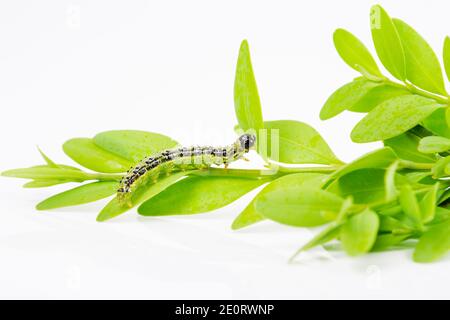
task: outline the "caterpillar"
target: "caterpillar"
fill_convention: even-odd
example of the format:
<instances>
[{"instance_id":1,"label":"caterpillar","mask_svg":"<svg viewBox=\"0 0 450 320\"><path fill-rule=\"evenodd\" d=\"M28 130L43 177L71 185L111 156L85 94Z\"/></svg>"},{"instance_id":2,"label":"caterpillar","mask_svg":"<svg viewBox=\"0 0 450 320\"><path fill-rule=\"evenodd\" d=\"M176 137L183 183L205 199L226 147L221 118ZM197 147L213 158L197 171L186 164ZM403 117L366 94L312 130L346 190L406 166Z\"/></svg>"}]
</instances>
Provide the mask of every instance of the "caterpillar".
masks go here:
<instances>
[{"instance_id":1,"label":"caterpillar","mask_svg":"<svg viewBox=\"0 0 450 320\"><path fill-rule=\"evenodd\" d=\"M229 163L237 160L243 157L254 145L256 140L256 136L252 134L243 134L232 144L225 147L201 147L197 146L168 149L161 152L144 158L133 167L124 175L120 181L117 196L120 202L130 202L130 197L134 189L139 185L149 181L156 182L161 173L169 174L173 172L192 169L202 169L210 167L212 165L220 165L224 164L226 168Z\"/></svg>"}]
</instances>

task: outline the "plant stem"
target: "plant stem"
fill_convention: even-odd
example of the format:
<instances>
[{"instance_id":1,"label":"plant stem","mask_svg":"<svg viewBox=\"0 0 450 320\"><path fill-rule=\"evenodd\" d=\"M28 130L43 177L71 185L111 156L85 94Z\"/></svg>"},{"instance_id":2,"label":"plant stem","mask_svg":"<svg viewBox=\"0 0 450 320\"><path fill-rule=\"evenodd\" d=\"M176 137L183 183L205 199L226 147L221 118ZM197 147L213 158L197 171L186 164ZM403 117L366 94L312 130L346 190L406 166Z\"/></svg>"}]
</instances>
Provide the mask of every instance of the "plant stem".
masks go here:
<instances>
[{"instance_id":1,"label":"plant stem","mask_svg":"<svg viewBox=\"0 0 450 320\"><path fill-rule=\"evenodd\" d=\"M245 178L258 179L272 177L279 175L275 172L270 171L272 170L239 169L235 169L213 168L207 168L209 169L197 170L193 171L187 174L192 175L199 176L232 177L241 177Z\"/></svg>"},{"instance_id":2,"label":"plant stem","mask_svg":"<svg viewBox=\"0 0 450 320\"><path fill-rule=\"evenodd\" d=\"M295 173L332 173L340 167L338 166L331 166L309 167L294 167L272 166L272 169L232 169L214 168L210 168L206 170L198 170L194 171L189 175L204 176L219 176L238 177L258 179L271 178L271 179L280 177L284 175Z\"/></svg>"},{"instance_id":3,"label":"plant stem","mask_svg":"<svg viewBox=\"0 0 450 320\"><path fill-rule=\"evenodd\" d=\"M399 166L402 168L408 169L425 170L431 170L434 165L434 163L421 163L405 160L400 160Z\"/></svg>"},{"instance_id":4,"label":"plant stem","mask_svg":"<svg viewBox=\"0 0 450 320\"><path fill-rule=\"evenodd\" d=\"M332 173L341 167L340 165L326 166L296 167L286 167L284 166L271 164L271 167L267 169L238 169L212 168L201 170L195 170L191 172L187 172L188 175L203 176L213 176L236 177L249 178L253 179L276 178L286 175L296 173ZM93 173L83 172L85 176L85 180L114 181L118 181L122 178L123 174ZM428 170L433 167L433 163L421 163L405 160L400 160L400 167L405 169Z\"/></svg>"},{"instance_id":5,"label":"plant stem","mask_svg":"<svg viewBox=\"0 0 450 320\"><path fill-rule=\"evenodd\" d=\"M278 171L284 173L331 173L335 171L341 167L342 166L336 165L334 166L329 166L309 167L288 167L278 166Z\"/></svg>"},{"instance_id":6,"label":"plant stem","mask_svg":"<svg viewBox=\"0 0 450 320\"><path fill-rule=\"evenodd\" d=\"M405 87L413 93L429 98L433 99L441 103L445 104L449 104L449 102L450 102L448 97L445 97L428 92L418 88L410 84L406 84Z\"/></svg>"},{"instance_id":7,"label":"plant stem","mask_svg":"<svg viewBox=\"0 0 450 320\"><path fill-rule=\"evenodd\" d=\"M213 176L234 177L238 177L254 179L264 179L268 178L272 179L280 177L284 175L295 173L331 173L340 167L338 166L303 167L293 167L273 166L268 169L236 169L214 168L210 168L203 170L196 170L185 173L189 175L202 176ZM122 178L123 174L94 173L84 172L84 180L114 181L118 181Z\"/></svg>"},{"instance_id":8,"label":"plant stem","mask_svg":"<svg viewBox=\"0 0 450 320\"><path fill-rule=\"evenodd\" d=\"M243 178L258 179L274 179L286 175L296 173L332 173L341 167L340 165L326 166L296 167L286 167L284 166L271 164L271 167L267 169L236 169L214 168L210 168L203 170L195 170L187 173L188 175L203 176L241 177ZM122 178L123 174L95 173L83 172L86 180L113 181L118 181ZM423 170L428 170L433 167L433 163L420 163L404 160L400 160L400 168Z\"/></svg>"},{"instance_id":9,"label":"plant stem","mask_svg":"<svg viewBox=\"0 0 450 320\"><path fill-rule=\"evenodd\" d=\"M414 94L420 95L427 98L433 99L439 102L439 103L446 104L446 105L450 104L450 100L448 96L443 96L428 92L408 83L403 83L405 84L398 83L387 78L384 78L384 83L392 86L408 90L409 91Z\"/></svg>"}]
</instances>

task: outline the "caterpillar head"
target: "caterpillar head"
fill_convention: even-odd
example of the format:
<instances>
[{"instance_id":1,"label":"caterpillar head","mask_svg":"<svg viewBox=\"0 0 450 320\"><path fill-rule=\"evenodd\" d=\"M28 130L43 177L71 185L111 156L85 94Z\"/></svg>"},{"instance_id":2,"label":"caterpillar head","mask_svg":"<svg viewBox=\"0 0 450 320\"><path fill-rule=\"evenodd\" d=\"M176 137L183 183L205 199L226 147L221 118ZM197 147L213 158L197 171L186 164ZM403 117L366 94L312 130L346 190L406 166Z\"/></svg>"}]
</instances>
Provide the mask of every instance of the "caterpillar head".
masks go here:
<instances>
[{"instance_id":1,"label":"caterpillar head","mask_svg":"<svg viewBox=\"0 0 450 320\"><path fill-rule=\"evenodd\" d=\"M240 145L245 151L246 152L248 152L250 148L254 146L256 141L256 136L252 134L246 134L248 133L241 135L238 139L238 141Z\"/></svg>"}]
</instances>

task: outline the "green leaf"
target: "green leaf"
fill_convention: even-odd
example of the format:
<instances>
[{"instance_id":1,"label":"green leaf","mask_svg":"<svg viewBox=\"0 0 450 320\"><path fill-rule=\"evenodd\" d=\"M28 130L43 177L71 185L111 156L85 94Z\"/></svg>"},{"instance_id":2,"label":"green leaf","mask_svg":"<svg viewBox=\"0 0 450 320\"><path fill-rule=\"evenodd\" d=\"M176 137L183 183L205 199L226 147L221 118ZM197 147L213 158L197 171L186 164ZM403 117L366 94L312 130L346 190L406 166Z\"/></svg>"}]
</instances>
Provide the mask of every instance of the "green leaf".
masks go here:
<instances>
[{"instance_id":1,"label":"green leaf","mask_svg":"<svg viewBox=\"0 0 450 320\"><path fill-rule=\"evenodd\" d=\"M326 142L314 128L302 122L290 120L279 120L275 121L268 121L263 124L267 130L268 135L266 144L260 141L259 146L259 152L278 162L297 164L305 163L314 164L340 164L342 163L334 154ZM278 147L276 144L278 141Z\"/></svg>"},{"instance_id":2,"label":"green leaf","mask_svg":"<svg viewBox=\"0 0 450 320\"><path fill-rule=\"evenodd\" d=\"M448 110L450 110L449 108L439 108L439 109L435 111L429 116L423 120L422 125L428 130L435 134L443 137L450 138L450 129L448 125L446 114Z\"/></svg>"},{"instance_id":3,"label":"green leaf","mask_svg":"<svg viewBox=\"0 0 450 320\"><path fill-rule=\"evenodd\" d=\"M442 207L437 206L436 209L435 216L431 223L428 224L431 225L435 225L440 224L447 221L450 221L450 210Z\"/></svg>"},{"instance_id":4,"label":"green leaf","mask_svg":"<svg viewBox=\"0 0 450 320\"><path fill-rule=\"evenodd\" d=\"M353 197L352 196L348 196L350 197L345 198L343 202L338 215L335 221L335 222L340 223L344 222L347 218L348 214L350 213L350 209L353 207L354 203Z\"/></svg>"},{"instance_id":5,"label":"green leaf","mask_svg":"<svg viewBox=\"0 0 450 320\"><path fill-rule=\"evenodd\" d=\"M306 227L310 227L322 225L335 219L344 200L336 195L320 189L313 189L303 186L290 185L289 187L272 191L265 194L258 198L255 202L255 207L257 211L267 218L280 223L293 226Z\"/></svg>"},{"instance_id":6,"label":"green leaf","mask_svg":"<svg viewBox=\"0 0 450 320\"><path fill-rule=\"evenodd\" d=\"M419 144L418 149L420 152L428 154L439 153L444 152L450 150L450 139L444 137L436 136L428 136L430 137L425 137L421 139Z\"/></svg>"},{"instance_id":7,"label":"green leaf","mask_svg":"<svg viewBox=\"0 0 450 320\"><path fill-rule=\"evenodd\" d=\"M63 148L64 152L77 163L87 168L98 172L111 173L117 173L126 172L133 164L133 163L123 158L109 152L101 148L94 143L92 139L88 138L74 138L64 143Z\"/></svg>"},{"instance_id":8,"label":"green leaf","mask_svg":"<svg viewBox=\"0 0 450 320\"><path fill-rule=\"evenodd\" d=\"M431 170L432 174L433 174L433 178L440 178L445 176L450 173L448 166L450 165L450 156L448 156L443 158L442 158L437 161Z\"/></svg>"},{"instance_id":9,"label":"green leaf","mask_svg":"<svg viewBox=\"0 0 450 320\"><path fill-rule=\"evenodd\" d=\"M65 183L71 182L74 180L68 180L50 179L46 179L42 180L33 180L28 182L23 185L24 188L39 188L52 186Z\"/></svg>"},{"instance_id":10,"label":"green leaf","mask_svg":"<svg viewBox=\"0 0 450 320\"><path fill-rule=\"evenodd\" d=\"M94 143L101 148L127 160L133 163L136 163L146 157L167 149L173 148L179 144L169 137L161 134L150 132L134 130L114 130L98 133L93 139Z\"/></svg>"},{"instance_id":11,"label":"green leaf","mask_svg":"<svg viewBox=\"0 0 450 320\"><path fill-rule=\"evenodd\" d=\"M363 254L370 251L375 242L377 236L379 224L379 219L376 213L369 209L367 209L362 212L351 217L340 229L340 238L344 249L349 255L354 256Z\"/></svg>"},{"instance_id":12,"label":"green leaf","mask_svg":"<svg viewBox=\"0 0 450 320\"><path fill-rule=\"evenodd\" d=\"M435 156L431 155L425 154L418 150L420 139L418 136L410 132L406 132L398 136L388 139L384 141L384 145L392 148L399 158L406 160L417 162L426 163L431 163L436 161Z\"/></svg>"},{"instance_id":13,"label":"green leaf","mask_svg":"<svg viewBox=\"0 0 450 320\"><path fill-rule=\"evenodd\" d=\"M255 200L252 200L247 206L235 219L232 224L231 228L232 230L236 230L241 229L259 222L265 220L265 218L262 214L258 213L254 207L254 204Z\"/></svg>"},{"instance_id":14,"label":"green leaf","mask_svg":"<svg viewBox=\"0 0 450 320\"><path fill-rule=\"evenodd\" d=\"M237 230L258 222L264 220L264 216L256 211L255 204L256 200L263 196L263 195L275 190L279 190L288 189L292 185L300 186L302 185L306 185L311 188L320 188L325 180L326 175L315 173L296 173L280 177L265 186L236 218L233 222L232 227L233 230Z\"/></svg>"},{"instance_id":15,"label":"green leaf","mask_svg":"<svg viewBox=\"0 0 450 320\"><path fill-rule=\"evenodd\" d=\"M335 239L339 236L340 232L340 228L344 222L349 211L353 204L352 198L346 198L343 202L336 221L331 222L329 225L316 235L308 242L297 251L290 259L291 262L298 254L302 252L310 249L316 246L322 245L330 241Z\"/></svg>"},{"instance_id":16,"label":"green leaf","mask_svg":"<svg viewBox=\"0 0 450 320\"><path fill-rule=\"evenodd\" d=\"M190 176L172 185L163 191L140 205L138 209L138 213L145 216L179 215L203 213L221 208L231 203L247 193L268 181L267 179L250 179L235 177L214 177Z\"/></svg>"},{"instance_id":17,"label":"green leaf","mask_svg":"<svg viewBox=\"0 0 450 320\"><path fill-rule=\"evenodd\" d=\"M113 198L101 211L97 217L97 221L102 222L108 220L117 216L124 213L129 210L133 207L149 199L163 191L168 187L176 182L188 173L188 171L183 171L181 172L177 172L165 177L160 178L157 183L150 182L146 184L141 185L133 191L132 196L130 203L126 203L122 201L119 201L117 197Z\"/></svg>"},{"instance_id":18,"label":"green leaf","mask_svg":"<svg viewBox=\"0 0 450 320\"><path fill-rule=\"evenodd\" d=\"M448 80L450 81L450 39L447 35L444 41L443 54L443 58L444 66Z\"/></svg>"},{"instance_id":19,"label":"green leaf","mask_svg":"<svg viewBox=\"0 0 450 320\"><path fill-rule=\"evenodd\" d=\"M335 91L327 100L322 108L320 112L320 119L325 120L329 119L339 114L345 110L350 109L355 105L361 100L374 88L382 84L370 81L363 78L359 78L346 84Z\"/></svg>"},{"instance_id":20,"label":"green leaf","mask_svg":"<svg viewBox=\"0 0 450 320\"><path fill-rule=\"evenodd\" d=\"M398 168L399 164L399 161L395 161L392 165L390 165L386 171L385 176L385 201L387 202L395 200L397 197L397 191L395 182L396 172Z\"/></svg>"},{"instance_id":21,"label":"green leaf","mask_svg":"<svg viewBox=\"0 0 450 320\"><path fill-rule=\"evenodd\" d=\"M417 184L425 182L430 179L433 179L429 176L431 176L431 172L429 171L412 171L408 170L403 173L403 174L408 180L411 184ZM432 180L433 182L435 181L433 180Z\"/></svg>"},{"instance_id":22,"label":"green leaf","mask_svg":"<svg viewBox=\"0 0 450 320\"><path fill-rule=\"evenodd\" d=\"M84 172L77 170L61 168L51 168L47 166L39 166L37 167L23 168L8 170L1 173L2 176L28 179L39 180L49 179L52 180L61 180L82 181L90 179Z\"/></svg>"},{"instance_id":23,"label":"green leaf","mask_svg":"<svg viewBox=\"0 0 450 320\"><path fill-rule=\"evenodd\" d=\"M380 5L376 5L371 8L371 25L372 37L378 57L387 70L396 78L403 81L406 77L405 58L404 52L399 35L393 22L385 10Z\"/></svg>"},{"instance_id":24,"label":"green leaf","mask_svg":"<svg viewBox=\"0 0 450 320\"><path fill-rule=\"evenodd\" d=\"M388 234L383 234L378 236L377 236L376 240L371 250L375 252L384 251L389 248L397 245L409 238L411 236L408 234L404 235Z\"/></svg>"},{"instance_id":25,"label":"green leaf","mask_svg":"<svg viewBox=\"0 0 450 320\"><path fill-rule=\"evenodd\" d=\"M414 262L431 262L437 260L445 255L450 248L450 219L444 222L436 225L432 227L421 236L414 252L413 256Z\"/></svg>"},{"instance_id":26,"label":"green leaf","mask_svg":"<svg viewBox=\"0 0 450 320\"><path fill-rule=\"evenodd\" d=\"M368 153L350 163L343 166L332 174L325 185L329 185L332 181L337 179L353 171L366 168L386 168L398 159L396 155L391 148L386 147Z\"/></svg>"},{"instance_id":27,"label":"green leaf","mask_svg":"<svg viewBox=\"0 0 450 320\"><path fill-rule=\"evenodd\" d=\"M58 208L83 204L99 200L108 197L112 195L116 192L118 186L118 182L95 182L86 184L63 192L55 195L39 203L36 207L37 210L46 210Z\"/></svg>"},{"instance_id":28,"label":"green leaf","mask_svg":"<svg viewBox=\"0 0 450 320\"><path fill-rule=\"evenodd\" d=\"M419 204L421 215L421 219L423 223L427 223L433 220L435 216L437 200L437 195L439 188L439 183L435 183L435 185L426 193L422 199Z\"/></svg>"},{"instance_id":29,"label":"green leaf","mask_svg":"<svg viewBox=\"0 0 450 320\"><path fill-rule=\"evenodd\" d=\"M386 196L385 182L386 170L377 168L367 168L353 171L342 176L327 187L327 191L340 195L342 197L352 196L356 204L372 204L380 202L385 202ZM405 178L397 174L395 177L395 181L396 185L401 185L407 182Z\"/></svg>"},{"instance_id":30,"label":"green leaf","mask_svg":"<svg viewBox=\"0 0 450 320\"><path fill-rule=\"evenodd\" d=\"M406 95L390 99L380 104L364 117L353 129L351 135L352 140L359 143L370 142L392 138L405 132L414 127L433 112L442 106L438 104L433 100L414 95Z\"/></svg>"},{"instance_id":31,"label":"green leaf","mask_svg":"<svg viewBox=\"0 0 450 320\"><path fill-rule=\"evenodd\" d=\"M402 208L407 217L408 217L418 226L422 225L421 221L422 221L420 209L415 193L410 185L406 184L400 188L399 197L399 201Z\"/></svg>"},{"instance_id":32,"label":"green leaf","mask_svg":"<svg viewBox=\"0 0 450 320\"><path fill-rule=\"evenodd\" d=\"M249 50L248 42L245 39L241 44L237 63L234 87L234 100L235 110L239 126L245 131L252 129L258 132L259 129L263 128L263 120L260 100L254 75Z\"/></svg>"},{"instance_id":33,"label":"green leaf","mask_svg":"<svg viewBox=\"0 0 450 320\"><path fill-rule=\"evenodd\" d=\"M302 252L309 250L317 246L326 244L326 243L331 241L335 239L339 236L342 223L332 222L323 229L323 230L316 235L309 241L305 245L298 249L290 259L291 262L296 256Z\"/></svg>"},{"instance_id":34,"label":"green leaf","mask_svg":"<svg viewBox=\"0 0 450 320\"><path fill-rule=\"evenodd\" d=\"M392 232L397 229L403 229L407 227L407 224L393 217L384 215L382 211L379 211L379 221L380 219L379 228L379 232ZM402 212L400 206L394 206L393 208L399 207L400 208L399 213L401 213ZM398 216L397 213L396 216Z\"/></svg>"},{"instance_id":35,"label":"green leaf","mask_svg":"<svg viewBox=\"0 0 450 320\"><path fill-rule=\"evenodd\" d=\"M38 165L30 167L32 168L51 168L64 169L75 170L81 172L82 172L82 170L76 167L62 164L56 164L57 167L51 166L47 165Z\"/></svg>"},{"instance_id":36,"label":"green leaf","mask_svg":"<svg viewBox=\"0 0 450 320\"><path fill-rule=\"evenodd\" d=\"M48 167L58 168L58 165L49 158L38 146L38 150L41 155L46 163Z\"/></svg>"},{"instance_id":37,"label":"green leaf","mask_svg":"<svg viewBox=\"0 0 450 320\"><path fill-rule=\"evenodd\" d=\"M394 24L399 34L404 51L406 67L406 78L413 84L428 91L443 95L447 95L445 88L442 72L438 58L427 42L410 26L400 19L393 19Z\"/></svg>"},{"instance_id":38,"label":"green leaf","mask_svg":"<svg viewBox=\"0 0 450 320\"><path fill-rule=\"evenodd\" d=\"M386 84L380 84L370 89L361 99L360 99L352 106L348 108L349 111L366 113L370 111L383 102L392 98L404 95L410 94L410 92L402 88Z\"/></svg>"},{"instance_id":39,"label":"green leaf","mask_svg":"<svg viewBox=\"0 0 450 320\"><path fill-rule=\"evenodd\" d=\"M349 32L343 29L337 29L333 35L333 39L336 49L340 56L345 62L349 66L359 72L360 71L359 67L363 67L367 72L374 76L383 77L377 65L372 56L368 50L365 46L359 39Z\"/></svg>"}]
</instances>

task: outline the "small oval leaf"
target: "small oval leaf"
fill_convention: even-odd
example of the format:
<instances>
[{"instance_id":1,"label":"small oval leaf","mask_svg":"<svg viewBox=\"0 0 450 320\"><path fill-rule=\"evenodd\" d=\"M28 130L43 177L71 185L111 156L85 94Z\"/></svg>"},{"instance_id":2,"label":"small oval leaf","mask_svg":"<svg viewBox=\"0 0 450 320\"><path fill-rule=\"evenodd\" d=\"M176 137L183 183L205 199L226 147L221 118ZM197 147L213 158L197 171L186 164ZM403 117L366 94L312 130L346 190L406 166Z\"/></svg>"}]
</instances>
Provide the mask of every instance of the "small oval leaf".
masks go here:
<instances>
[{"instance_id":1,"label":"small oval leaf","mask_svg":"<svg viewBox=\"0 0 450 320\"><path fill-rule=\"evenodd\" d=\"M46 210L58 208L83 204L96 201L110 196L115 194L118 186L118 182L111 182L95 182L83 185L63 192L55 195L39 203L36 207L37 210Z\"/></svg>"},{"instance_id":2,"label":"small oval leaf","mask_svg":"<svg viewBox=\"0 0 450 320\"><path fill-rule=\"evenodd\" d=\"M437 260L442 257L447 253L450 248L450 220L445 221L432 227L422 235L415 249L413 256L414 261L419 262L431 262Z\"/></svg>"},{"instance_id":3,"label":"small oval leaf","mask_svg":"<svg viewBox=\"0 0 450 320\"><path fill-rule=\"evenodd\" d=\"M343 29L338 29L333 33L333 38L334 44L341 58L352 68L359 72L360 71L358 67L363 67L366 71L375 76L382 77L382 75L377 65L369 51L361 41L351 33Z\"/></svg>"},{"instance_id":4,"label":"small oval leaf","mask_svg":"<svg viewBox=\"0 0 450 320\"><path fill-rule=\"evenodd\" d=\"M438 58L427 42L410 26L401 20L399 19L393 19L394 24L399 34L404 51L406 67L406 77L410 82L419 87L428 91L443 95L447 95L445 88L442 72Z\"/></svg>"},{"instance_id":5,"label":"small oval leaf","mask_svg":"<svg viewBox=\"0 0 450 320\"><path fill-rule=\"evenodd\" d=\"M249 179L233 177L190 176L172 185L160 193L140 205L138 209L138 213L145 216L154 216L175 215L196 214L211 211L226 206L269 180L263 179Z\"/></svg>"},{"instance_id":6,"label":"small oval leaf","mask_svg":"<svg viewBox=\"0 0 450 320\"><path fill-rule=\"evenodd\" d=\"M123 158L109 152L101 148L94 143L92 139L88 138L74 138L64 143L63 148L64 152L77 163L87 168L98 172L111 173L117 173L126 172L133 164L133 163Z\"/></svg>"},{"instance_id":7,"label":"small oval leaf","mask_svg":"<svg viewBox=\"0 0 450 320\"><path fill-rule=\"evenodd\" d=\"M245 39L241 44L237 63L234 87L234 102L236 115L239 125L244 131L251 130L257 131L263 127L263 120L259 95L253 70L249 50L248 42Z\"/></svg>"},{"instance_id":8,"label":"small oval leaf","mask_svg":"<svg viewBox=\"0 0 450 320\"><path fill-rule=\"evenodd\" d=\"M394 137L403 133L414 127L433 112L442 107L433 100L414 95L405 95L388 100L380 104L364 117L352 130L351 137L354 142L362 143L388 139Z\"/></svg>"},{"instance_id":9,"label":"small oval leaf","mask_svg":"<svg viewBox=\"0 0 450 320\"><path fill-rule=\"evenodd\" d=\"M24 188L39 188L48 187L65 183L72 182L72 180L68 180L50 179L47 179L43 180L33 180L28 182L23 185Z\"/></svg>"},{"instance_id":10,"label":"small oval leaf","mask_svg":"<svg viewBox=\"0 0 450 320\"><path fill-rule=\"evenodd\" d=\"M450 139L444 137L436 136L428 136L430 137L425 137L421 139L418 146L418 150L423 153L428 154L438 153L443 152L450 150Z\"/></svg>"},{"instance_id":11,"label":"small oval leaf","mask_svg":"<svg viewBox=\"0 0 450 320\"><path fill-rule=\"evenodd\" d=\"M400 204L406 216L417 226L421 226L421 214L419 204L415 193L410 185L406 184L400 188L399 199Z\"/></svg>"},{"instance_id":12,"label":"small oval leaf","mask_svg":"<svg viewBox=\"0 0 450 320\"><path fill-rule=\"evenodd\" d=\"M101 148L133 163L135 163L146 157L166 149L174 148L178 143L169 137L161 134L150 132L134 130L115 130L98 133L93 139L94 143Z\"/></svg>"},{"instance_id":13,"label":"small oval leaf","mask_svg":"<svg viewBox=\"0 0 450 320\"><path fill-rule=\"evenodd\" d=\"M303 186L290 185L288 188L269 192L263 195L255 201L255 207L257 211L267 218L280 223L293 226L306 227L310 227L322 225L335 219L338 214L343 201L342 198L332 193L319 189L313 189Z\"/></svg>"},{"instance_id":14,"label":"small oval leaf","mask_svg":"<svg viewBox=\"0 0 450 320\"><path fill-rule=\"evenodd\" d=\"M320 119L325 120L329 119L339 114L345 110L350 109L355 105L367 94L374 88L382 84L370 81L363 78L359 78L346 84L335 91L327 100L322 108L320 112Z\"/></svg>"},{"instance_id":15,"label":"small oval leaf","mask_svg":"<svg viewBox=\"0 0 450 320\"><path fill-rule=\"evenodd\" d=\"M405 59L404 52L400 38L392 20L384 9L380 5L376 5L371 8L371 25L372 37L377 54L380 60L387 70L396 78L402 81L406 79Z\"/></svg>"},{"instance_id":16,"label":"small oval leaf","mask_svg":"<svg viewBox=\"0 0 450 320\"><path fill-rule=\"evenodd\" d=\"M30 179L37 180L61 180L82 181L92 179L85 173L79 170L62 168L54 168L46 166L39 166L35 167L14 169L8 170L1 173L2 176L20 178Z\"/></svg>"},{"instance_id":17,"label":"small oval leaf","mask_svg":"<svg viewBox=\"0 0 450 320\"><path fill-rule=\"evenodd\" d=\"M450 162L450 156L445 156L447 157L441 158L434 164L434 165L431 170L433 178L441 178L447 175L447 167L449 166Z\"/></svg>"},{"instance_id":18,"label":"small oval leaf","mask_svg":"<svg viewBox=\"0 0 450 320\"><path fill-rule=\"evenodd\" d=\"M379 225L379 219L376 213L369 209L367 209L362 212L351 217L349 219L340 229L340 238L343 248L349 255L354 256L360 255L369 252L374 244L377 236Z\"/></svg>"},{"instance_id":19,"label":"small oval leaf","mask_svg":"<svg viewBox=\"0 0 450 320\"><path fill-rule=\"evenodd\" d=\"M315 173L296 173L284 176L283 176L271 182L262 189L233 222L232 227L233 230L237 230L258 222L264 220L264 216L256 211L254 204L257 200L265 194L272 191L287 188L291 185L306 185L312 188L320 188L326 178L326 175Z\"/></svg>"},{"instance_id":20,"label":"small oval leaf","mask_svg":"<svg viewBox=\"0 0 450 320\"><path fill-rule=\"evenodd\" d=\"M343 164L334 154L326 142L315 129L305 123L291 120L278 120L276 121L268 121L264 123L268 133L267 146L262 143L259 144L260 153L265 152L271 159L279 162L297 164L305 163L314 164ZM278 147L276 144L278 141Z\"/></svg>"}]
</instances>

